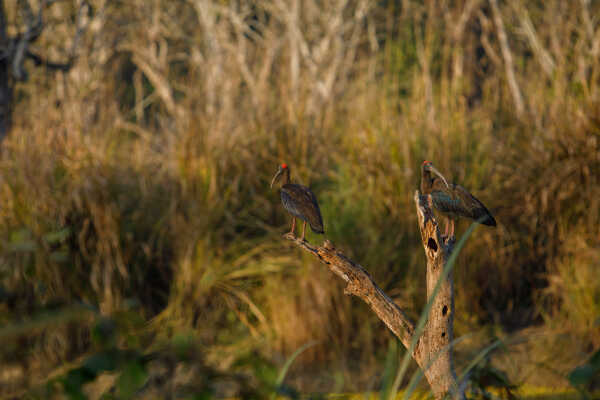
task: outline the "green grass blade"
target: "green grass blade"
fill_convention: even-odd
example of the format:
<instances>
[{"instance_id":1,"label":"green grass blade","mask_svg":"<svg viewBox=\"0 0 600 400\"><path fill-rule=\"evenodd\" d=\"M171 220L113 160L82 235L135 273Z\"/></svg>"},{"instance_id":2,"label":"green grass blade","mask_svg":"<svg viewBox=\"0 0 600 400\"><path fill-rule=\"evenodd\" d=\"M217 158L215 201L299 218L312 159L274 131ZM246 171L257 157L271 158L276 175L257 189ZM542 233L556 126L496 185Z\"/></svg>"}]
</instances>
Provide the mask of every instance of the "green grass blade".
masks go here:
<instances>
[{"instance_id":1,"label":"green grass blade","mask_svg":"<svg viewBox=\"0 0 600 400\"><path fill-rule=\"evenodd\" d=\"M276 384L278 386L282 384L289 369L294 360L302 353L309 348L312 347L318 343L317 341L312 341L305 344L296 350L286 361L281 369L277 379Z\"/></svg>"},{"instance_id":2,"label":"green grass blade","mask_svg":"<svg viewBox=\"0 0 600 400\"><path fill-rule=\"evenodd\" d=\"M275 383L276 388L281 386L289 369L294 361L298 356L309 348L317 344L317 341L312 341L305 344L296 350L286 361L280 371L278 375L277 379ZM276 393L272 393L274 394L270 397L275 400Z\"/></svg>"},{"instance_id":3,"label":"green grass blade","mask_svg":"<svg viewBox=\"0 0 600 400\"><path fill-rule=\"evenodd\" d=\"M503 344L503 340L498 339L481 351L479 353L467 367L464 371L460 376L458 380L459 383L462 383L463 379L465 379L469 372L480 362L493 350Z\"/></svg>"},{"instance_id":4,"label":"green grass blade","mask_svg":"<svg viewBox=\"0 0 600 400\"><path fill-rule=\"evenodd\" d=\"M413 375L404 394L405 399L410 397L416 388L421 379L424 375L424 371L419 368ZM440 355L446 351L448 351L455 345L459 343L472 335L473 334L468 334L460 337L461 338L454 339L451 343L446 346L432 358L426 367L426 369L430 367L437 359ZM460 383L460 379L458 382Z\"/></svg>"},{"instance_id":5,"label":"green grass blade","mask_svg":"<svg viewBox=\"0 0 600 400\"><path fill-rule=\"evenodd\" d=\"M382 400L388 399L390 394L393 389L393 385L395 381L396 374L394 373L398 370L399 349L398 340L391 340L389 344L386 358L385 363L385 367L383 373L382 385L380 390L379 397Z\"/></svg>"}]
</instances>

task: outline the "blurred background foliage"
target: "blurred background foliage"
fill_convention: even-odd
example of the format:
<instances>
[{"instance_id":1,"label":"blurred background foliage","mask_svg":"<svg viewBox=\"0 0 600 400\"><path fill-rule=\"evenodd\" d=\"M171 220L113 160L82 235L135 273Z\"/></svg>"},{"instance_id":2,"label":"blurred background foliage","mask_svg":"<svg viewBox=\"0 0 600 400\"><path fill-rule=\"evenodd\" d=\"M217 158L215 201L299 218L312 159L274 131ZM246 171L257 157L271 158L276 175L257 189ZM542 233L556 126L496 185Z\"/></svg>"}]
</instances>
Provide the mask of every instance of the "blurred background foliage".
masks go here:
<instances>
[{"instance_id":1,"label":"blurred background foliage","mask_svg":"<svg viewBox=\"0 0 600 400\"><path fill-rule=\"evenodd\" d=\"M507 343L491 360L513 382L556 387L569 385L569 371L588 362L600 343L600 3L593 1L461 0L457 1L281 0L90 0L89 27L82 37L75 66L65 73L30 67L28 81L16 84L12 130L3 142L0 163L0 334L5 341L0 356L0 394L7 395L127 396L134 394L230 394L264 399L285 359L307 342L318 342L298 356L285 379L300 392L361 391L379 388L392 335L364 304L343 294L343 285L322 266L279 238L290 222L269 182L280 161L291 165L293 179L311 187L320 200L327 238L366 268L386 291L416 319L425 301L423 255L412 199L423 159L431 160L451 180L470 188L498 218L498 228L479 227L460 255L455 271L456 336L471 335L456 348L459 371L483 347L499 337ZM34 46L50 59L63 56L71 46L77 1L57 1L46 7L44 33ZM17 34L20 24L19 1L4 0L8 33ZM309 241L323 240L310 232Z\"/></svg>"}]
</instances>

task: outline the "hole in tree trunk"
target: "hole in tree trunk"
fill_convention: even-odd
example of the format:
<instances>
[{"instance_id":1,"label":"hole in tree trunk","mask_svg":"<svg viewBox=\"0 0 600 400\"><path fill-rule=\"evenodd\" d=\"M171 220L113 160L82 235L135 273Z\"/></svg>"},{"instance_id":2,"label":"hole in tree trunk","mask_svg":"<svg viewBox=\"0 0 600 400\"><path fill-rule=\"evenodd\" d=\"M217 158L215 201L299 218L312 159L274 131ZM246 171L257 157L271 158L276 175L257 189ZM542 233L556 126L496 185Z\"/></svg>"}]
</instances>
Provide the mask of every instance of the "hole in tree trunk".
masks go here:
<instances>
[{"instance_id":1,"label":"hole in tree trunk","mask_svg":"<svg viewBox=\"0 0 600 400\"><path fill-rule=\"evenodd\" d=\"M446 315L448 311L448 308L445 304L442 310L443 317L444 316Z\"/></svg>"},{"instance_id":2,"label":"hole in tree trunk","mask_svg":"<svg viewBox=\"0 0 600 400\"><path fill-rule=\"evenodd\" d=\"M446 333L444 332L442 332L441 337L445 337Z\"/></svg>"},{"instance_id":3,"label":"hole in tree trunk","mask_svg":"<svg viewBox=\"0 0 600 400\"><path fill-rule=\"evenodd\" d=\"M435 252L438 248L438 246L436 242L433 238L429 238L428 241L427 246Z\"/></svg>"}]
</instances>

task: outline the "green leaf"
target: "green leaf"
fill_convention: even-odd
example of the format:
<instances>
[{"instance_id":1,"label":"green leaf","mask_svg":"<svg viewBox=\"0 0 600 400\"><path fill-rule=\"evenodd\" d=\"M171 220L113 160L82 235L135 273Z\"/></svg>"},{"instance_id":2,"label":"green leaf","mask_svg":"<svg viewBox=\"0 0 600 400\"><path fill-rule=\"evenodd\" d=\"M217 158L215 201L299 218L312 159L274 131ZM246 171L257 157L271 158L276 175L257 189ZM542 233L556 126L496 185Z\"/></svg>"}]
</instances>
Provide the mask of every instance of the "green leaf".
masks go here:
<instances>
[{"instance_id":1,"label":"green leaf","mask_svg":"<svg viewBox=\"0 0 600 400\"><path fill-rule=\"evenodd\" d=\"M69 253L66 251L55 251L51 253L49 259L53 262L57 263L61 263L65 262L69 260Z\"/></svg>"},{"instance_id":2,"label":"green leaf","mask_svg":"<svg viewBox=\"0 0 600 400\"><path fill-rule=\"evenodd\" d=\"M587 363L577 367L571 371L571 372L568 376L569 381L571 385L576 387L581 386L585 386L590 383L595 379L597 375L600 375L600 349L592 355Z\"/></svg>"},{"instance_id":3,"label":"green leaf","mask_svg":"<svg viewBox=\"0 0 600 400\"><path fill-rule=\"evenodd\" d=\"M24 241L13 242L9 243L8 247L10 251L17 252L34 252L37 248L37 244L32 240L22 240Z\"/></svg>"},{"instance_id":4,"label":"green leaf","mask_svg":"<svg viewBox=\"0 0 600 400\"><path fill-rule=\"evenodd\" d=\"M64 389L68 397L73 400L85 400L86 398L82 391L82 386L86 383L92 381L96 377L90 374L82 368L78 368L69 372L66 376L62 381Z\"/></svg>"},{"instance_id":5,"label":"green leaf","mask_svg":"<svg viewBox=\"0 0 600 400\"><path fill-rule=\"evenodd\" d=\"M143 364L136 360L125 365L121 374L118 379L117 383L119 398L123 398L127 399L130 398L143 386L147 379L148 375Z\"/></svg>"},{"instance_id":6,"label":"green leaf","mask_svg":"<svg viewBox=\"0 0 600 400\"><path fill-rule=\"evenodd\" d=\"M106 371L114 371L117 367L119 354L115 351L107 351L90 356L84 363L83 367L92 374L98 375L99 374Z\"/></svg>"},{"instance_id":7,"label":"green leaf","mask_svg":"<svg viewBox=\"0 0 600 400\"><path fill-rule=\"evenodd\" d=\"M594 376L596 372L592 366L588 364L583 365L575 368L568 376L569 382L574 386L583 386L587 384L591 381Z\"/></svg>"},{"instance_id":8,"label":"green leaf","mask_svg":"<svg viewBox=\"0 0 600 400\"><path fill-rule=\"evenodd\" d=\"M109 318L103 317L98 320L98 321L93 328L91 334L93 340L98 344L102 346L107 346L113 343L115 339L116 331L116 326L115 321Z\"/></svg>"},{"instance_id":9,"label":"green leaf","mask_svg":"<svg viewBox=\"0 0 600 400\"><path fill-rule=\"evenodd\" d=\"M8 247L10 251L19 252L32 252L37 249L37 245L33 239L30 231L26 229L19 229L10 233Z\"/></svg>"},{"instance_id":10,"label":"green leaf","mask_svg":"<svg viewBox=\"0 0 600 400\"><path fill-rule=\"evenodd\" d=\"M256 376L260 381L266 384L271 385L276 381L277 372L274 366L271 365L267 362L263 360L256 360L256 362L250 363Z\"/></svg>"},{"instance_id":11,"label":"green leaf","mask_svg":"<svg viewBox=\"0 0 600 400\"><path fill-rule=\"evenodd\" d=\"M591 357L589 361L589 364L597 370L600 370L600 349L594 353Z\"/></svg>"},{"instance_id":12,"label":"green leaf","mask_svg":"<svg viewBox=\"0 0 600 400\"><path fill-rule=\"evenodd\" d=\"M193 352L195 344L195 338L193 334L185 332L187 333L179 333L175 334L172 340L173 349L175 354L180 361L184 360L188 360Z\"/></svg>"},{"instance_id":13,"label":"green leaf","mask_svg":"<svg viewBox=\"0 0 600 400\"><path fill-rule=\"evenodd\" d=\"M46 233L43 237L46 242L50 244L54 244L63 242L64 241L68 238L72 231L68 228L63 228L63 229L53 232Z\"/></svg>"}]
</instances>

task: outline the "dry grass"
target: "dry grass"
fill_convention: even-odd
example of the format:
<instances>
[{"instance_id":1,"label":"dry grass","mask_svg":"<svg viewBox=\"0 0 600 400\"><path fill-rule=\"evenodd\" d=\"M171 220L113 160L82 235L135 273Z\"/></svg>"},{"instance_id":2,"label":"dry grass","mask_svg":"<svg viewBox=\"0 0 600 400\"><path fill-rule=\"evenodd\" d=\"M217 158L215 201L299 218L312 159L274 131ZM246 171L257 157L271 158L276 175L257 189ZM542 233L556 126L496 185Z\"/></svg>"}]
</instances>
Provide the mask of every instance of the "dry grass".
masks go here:
<instances>
[{"instance_id":1,"label":"dry grass","mask_svg":"<svg viewBox=\"0 0 600 400\"><path fill-rule=\"evenodd\" d=\"M66 75L51 75L39 70L18 91L13 132L2 145L0 205L0 282L8 300L0 303L1 321L12 321L40 309L79 301L90 303L108 316L135 299L150 331L159 338L187 328L195 329L214 363L225 369L254 350L275 361L312 339L322 343L300 356L303 369L323 370L323 365L335 365L350 390L365 387L380 364L390 335L366 308L343 295L338 283L317 264L295 253L277 238L289 221L267 183L280 160L291 164L293 179L312 186L321 203L328 238L366 266L396 301L417 313L424 302L422 256L411 199L419 180L419 164L431 159L447 177L471 189L498 216L498 229L480 228L461 255L457 272L457 334L496 322L508 330L541 323L550 328L560 325L583 344L582 354L599 344L597 267L600 214L600 75L598 5L583 1L532 4L514 1L499 4L512 56L511 70L523 100L523 113L516 112L514 89L506 81L507 66L491 7L485 2L467 0L437 6L432 2L375 3L359 0L340 1L329 7L315 1L134 1L119 5L99 0L93 2L96 11L76 68ZM63 334L64 346L44 345L55 352L46 370L81 354L90 343L86 327ZM55 22L40 44L59 53L70 26ZM2 358L13 361L23 348L15 344ZM55 21L69 10L53 5Z\"/></svg>"}]
</instances>

